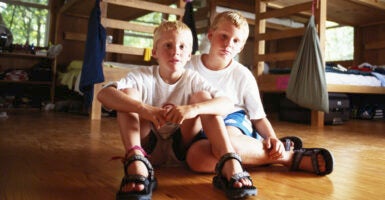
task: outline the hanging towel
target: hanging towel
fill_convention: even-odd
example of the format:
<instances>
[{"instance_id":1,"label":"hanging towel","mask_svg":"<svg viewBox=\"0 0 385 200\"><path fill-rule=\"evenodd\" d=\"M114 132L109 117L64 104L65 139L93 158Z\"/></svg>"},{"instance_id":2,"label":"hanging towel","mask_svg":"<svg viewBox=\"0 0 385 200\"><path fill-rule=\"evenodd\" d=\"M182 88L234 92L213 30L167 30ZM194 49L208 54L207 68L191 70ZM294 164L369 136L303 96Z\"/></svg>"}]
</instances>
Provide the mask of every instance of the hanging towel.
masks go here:
<instances>
[{"instance_id":1,"label":"hanging towel","mask_svg":"<svg viewBox=\"0 0 385 200\"><path fill-rule=\"evenodd\" d=\"M314 19L314 15L312 15L309 21L303 37L300 44L291 72L286 93L287 98L301 106L314 110L323 111L327 113L329 112L329 105L327 87L325 76L324 64L318 36L316 31Z\"/></svg>"},{"instance_id":2,"label":"hanging towel","mask_svg":"<svg viewBox=\"0 0 385 200\"><path fill-rule=\"evenodd\" d=\"M198 49L198 44L197 31L196 31L194 15L193 9L192 0L187 0L186 3L185 8L185 12L183 17L182 20L191 30L193 37L193 41L192 54L196 54L195 53Z\"/></svg>"},{"instance_id":3,"label":"hanging towel","mask_svg":"<svg viewBox=\"0 0 385 200\"><path fill-rule=\"evenodd\" d=\"M85 51L82 69L80 83L80 90L84 93L85 101L85 106L88 110L92 102L93 98L93 84L104 82L104 77L103 73L102 62L105 56L106 40L106 31L101 24L101 19L100 0L95 0L95 5L90 15L88 23L88 29L87 38L85 46Z\"/></svg>"}]
</instances>

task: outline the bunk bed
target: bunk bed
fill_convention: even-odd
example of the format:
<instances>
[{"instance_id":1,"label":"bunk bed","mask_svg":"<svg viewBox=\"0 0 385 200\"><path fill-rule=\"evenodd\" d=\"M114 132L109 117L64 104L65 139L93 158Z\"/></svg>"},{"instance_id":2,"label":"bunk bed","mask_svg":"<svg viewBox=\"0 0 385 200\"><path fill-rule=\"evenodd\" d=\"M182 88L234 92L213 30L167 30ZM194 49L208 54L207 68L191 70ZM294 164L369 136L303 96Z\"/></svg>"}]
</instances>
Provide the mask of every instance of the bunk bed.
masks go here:
<instances>
[{"instance_id":1,"label":"bunk bed","mask_svg":"<svg viewBox=\"0 0 385 200\"><path fill-rule=\"evenodd\" d=\"M306 28L283 28L279 30L267 31L266 25L266 21L271 18L276 18L289 17L298 19L309 18L313 4L313 0L257 0L255 6L255 27L254 31L255 35L254 39L255 57L255 64L256 68L254 72L258 82L260 92L285 92L289 78L289 74L264 74L265 62L272 63L283 61L294 61L296 54L296 50L276 52L272 51L266 52L265 43L271 41L297 37L301 37ZM314 14L317 26L321 48L324 52L325 42L325 28L326 20L329 20L356 27L364 25L377 24L385 23L385 2L381 1L355 0L317 0ZM327 84L328 92L341 93L374 94L385 94L385 87L377 86L349 85L340 84ZM375 41L371 43L362 45L364 48L355 47L355 58L360 53L370 50L381 50L382 53L385 48L385 39L383 36L379 41ZM311 125L321 127L324 125L324 112L312 111ZM356 58L354 62L360 62ZM354 41L357 42L357 37Z\"/></svg>"}]
</instances>

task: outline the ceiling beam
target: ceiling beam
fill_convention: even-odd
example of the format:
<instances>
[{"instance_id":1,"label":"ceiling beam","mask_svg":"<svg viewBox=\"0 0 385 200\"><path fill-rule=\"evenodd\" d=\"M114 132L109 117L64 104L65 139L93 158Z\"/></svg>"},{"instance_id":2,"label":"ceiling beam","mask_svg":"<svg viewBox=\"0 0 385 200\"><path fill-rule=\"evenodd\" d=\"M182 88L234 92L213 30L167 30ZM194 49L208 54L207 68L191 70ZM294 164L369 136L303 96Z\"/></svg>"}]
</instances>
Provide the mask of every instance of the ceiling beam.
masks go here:
<instances>
[{"instance_id":1,"label":"ceiling beam","mask_svg":"<svg viewBox=\"0 0 385 200\"><path fill-rule=\"evenodd\" d=\"M379 9L385 10L385 1L377 0L350 0L350 1L360 4L368 6Z\"/></svg>"}]
</instances>

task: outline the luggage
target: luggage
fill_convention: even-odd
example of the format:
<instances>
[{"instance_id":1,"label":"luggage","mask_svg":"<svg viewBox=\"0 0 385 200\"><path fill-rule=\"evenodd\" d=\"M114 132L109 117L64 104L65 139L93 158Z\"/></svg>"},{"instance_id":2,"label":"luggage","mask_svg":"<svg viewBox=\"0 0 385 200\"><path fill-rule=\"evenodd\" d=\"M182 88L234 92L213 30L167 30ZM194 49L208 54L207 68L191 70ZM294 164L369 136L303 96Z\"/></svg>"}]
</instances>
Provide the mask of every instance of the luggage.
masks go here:
<instances>
[{"instance_id":1,"label":"luggage","mask_svg":"<svg viewBox=\"0 0 385 200\"><path fill-rule=\"evenodd\" d=\"M329 93L329 113L325 113L324 119L325 123L330 125L343 124L343 122L349 120L350 112L350 101L348 95L344 94L336 93ZM279 118L280 120L293 122L304 123L310 124L311 120L311 113L310 109L304 108L297 105L288 99L284 98L280 100Z\"/></svg>"}]
</instances>

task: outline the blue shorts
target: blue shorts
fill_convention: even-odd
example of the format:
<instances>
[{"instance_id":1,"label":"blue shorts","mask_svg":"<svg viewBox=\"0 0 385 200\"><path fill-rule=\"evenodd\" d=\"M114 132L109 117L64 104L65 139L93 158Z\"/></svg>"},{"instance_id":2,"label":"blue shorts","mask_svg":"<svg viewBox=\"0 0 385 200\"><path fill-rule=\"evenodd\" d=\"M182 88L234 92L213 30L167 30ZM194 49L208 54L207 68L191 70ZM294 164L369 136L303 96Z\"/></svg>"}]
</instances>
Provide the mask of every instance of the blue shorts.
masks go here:
<instances>
[{"instance_id":1,"label":"blue shorts","mask_svg":"<svg viewBox=\"0 0 385 200\"><path fill-rule=\"evenodd\" d=\"M235 112L228 115L224 120L225 125L227 126L231 126L236 127L241 130L241 131L243 134L256 139L262 139L262 138L255 129L252 124L245 111L241 110L236 112Z\"/></svg>"},{"instance_id":2,"label":"blue shorts","mask_svg":"<svg viewBox=\"0 0 385 200\"><path fill-rule=\"evenodd\" d=\"M228 115L226 117L224 120L225 125L227 126L231 126L236 127L241 130L243 134L256 139L261 140L263 139L258 133L253 126L251 122L246 114L246 112L242 110L235 112ZM197 139L206 139L207 137L202 129L196 138Z\"/></svg>"}]
</instances>

